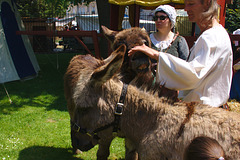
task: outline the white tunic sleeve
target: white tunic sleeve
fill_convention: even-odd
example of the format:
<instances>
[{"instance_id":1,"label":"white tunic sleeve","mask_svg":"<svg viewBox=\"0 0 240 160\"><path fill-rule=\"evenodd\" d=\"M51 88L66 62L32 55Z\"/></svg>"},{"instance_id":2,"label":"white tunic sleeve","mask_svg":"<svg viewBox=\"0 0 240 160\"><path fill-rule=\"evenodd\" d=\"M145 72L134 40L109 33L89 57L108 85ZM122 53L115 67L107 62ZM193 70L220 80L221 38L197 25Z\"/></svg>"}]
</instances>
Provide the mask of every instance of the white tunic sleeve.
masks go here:
<instances>
[{"instance_id":1,"label":"white tunic sleeve","mask_svg":"<svg viewBox=\"0 0 240 160\"><path fill-rule=\"evenodd\" d=\"M158 67L158 80L166 85L166 87L179 90L184 90L191 89L195 88L198 83L204 78L209 71L214 65L215 64L218 57L216 57L210 58L210 51L216 49L216 45L212 44L207 44L206 40L202 38L200 38L197 45L194 49L194 53L192 53L191 58L195 57L192 61L188 62L185 61L166 53L160 53Z\"/></svg>"}]
</instances>

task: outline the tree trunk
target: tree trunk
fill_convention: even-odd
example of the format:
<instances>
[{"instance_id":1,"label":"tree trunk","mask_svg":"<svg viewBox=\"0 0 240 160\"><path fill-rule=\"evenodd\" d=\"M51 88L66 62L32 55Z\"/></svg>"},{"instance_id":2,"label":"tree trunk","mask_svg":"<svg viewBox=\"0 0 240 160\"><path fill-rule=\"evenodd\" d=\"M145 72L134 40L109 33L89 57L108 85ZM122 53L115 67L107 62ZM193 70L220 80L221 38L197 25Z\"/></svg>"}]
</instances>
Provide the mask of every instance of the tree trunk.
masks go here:
<instances>
[{"instance_id":1,"label":"tree trunk","mask_svg":"<svg viewBox=\"0 0 240 160\"><path fill-rule=\"evenodd\" d=\"M103 25L109 28L110 26L110 3L109 5L108 0L96 0L98 12L99 23L100 27L100 32L102 33L101 25ZM101 37L99 42L100 48L100 53L101 57L105 58L108 57L109 45L108 41L105 37Z\"/></svg>"}]
</instances>

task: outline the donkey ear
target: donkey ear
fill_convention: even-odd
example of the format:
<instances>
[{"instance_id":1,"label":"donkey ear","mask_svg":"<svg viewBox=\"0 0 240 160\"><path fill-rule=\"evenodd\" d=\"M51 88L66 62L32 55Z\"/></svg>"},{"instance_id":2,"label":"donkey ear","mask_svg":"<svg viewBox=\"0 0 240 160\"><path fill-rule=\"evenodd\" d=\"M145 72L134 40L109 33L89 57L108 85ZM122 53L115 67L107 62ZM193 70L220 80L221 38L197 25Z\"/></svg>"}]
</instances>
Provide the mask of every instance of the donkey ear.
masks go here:
<instances>
[{"instance_id":1,"label":"donkey ear","mask_svg":"<svg viewBox=\"0 0 240 160\"><path fill-rule=\"evenodd\" d=\"M102 29L105 37L106 37L112 44L114 40L116 35L118 32L119 31L115 31L111 30L104 26L101 26Z\"/></svg>"},{"instance_id":2,"label":"donkey ear","mask_svg":"<svg viewBox=\"0 0 240 160\"><path fill-rule=\"evenodd\" d=\"M113 60L118 54L122 54L119 52L123 52L120 50L125 49L121 47L123 46L119 46L119 48L118 48L110 54L107 58L103 60L104 64L109 63L111 60L112 62L112 58ZM127 45L123 44L124 47L127 47L125 46ZM125 52L126 54L126 49Z\"/></svg>"},{"instance_id":3,"label":"donkey ear","mask_svg":"<svg viewBox=\"0 0 240 160\"><path fill-rule=\"evenodd\" d=\"M95 70L91 77L91 82L92 80L93 85L98 86L100 86L107 81L113 77L120 69L122 65L124 58L124 57L126 50L126 46L123 44L113 52L110 56L108 60L106 60L106 64L100 67Z\"/></svg>"}]
</instances>

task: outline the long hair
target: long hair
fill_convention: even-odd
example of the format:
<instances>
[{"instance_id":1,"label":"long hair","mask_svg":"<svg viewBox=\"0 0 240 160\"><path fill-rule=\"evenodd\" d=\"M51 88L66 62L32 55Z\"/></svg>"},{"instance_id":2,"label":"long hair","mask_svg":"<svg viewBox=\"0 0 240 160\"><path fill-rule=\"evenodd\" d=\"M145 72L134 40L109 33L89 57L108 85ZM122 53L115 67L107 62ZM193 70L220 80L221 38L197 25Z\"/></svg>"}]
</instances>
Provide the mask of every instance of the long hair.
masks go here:
<instances>
[{"instance_id":1,"label":"long hair","mask_svg":"<svg viewBox=\"0 0 240 160\"><path fill-rule=\"evenodd\" d=\"M209 137L201 136L196 138L190 143L190 144L186 150L184 156L184 160L217 160L221 157L225 157L225 154L223 149L221 145L214 139ZM227 159L223 159L225 160Z\"/></svg>"},{"instance_id":2,"label":"long hair","mask_svg":"<svg viewBox=\"0 0 240 160\"><path fill-rule=\"evenodd\" d=\"M201 0L201 2L203 5L205 1L207 1L209 7L206 11L202 13L203 19L203 21L209 21L214 18L216 18L217 20L218 16L218 12L219 6L217 2L217 0L205 0Z\"/></svg>"}]
</instances>

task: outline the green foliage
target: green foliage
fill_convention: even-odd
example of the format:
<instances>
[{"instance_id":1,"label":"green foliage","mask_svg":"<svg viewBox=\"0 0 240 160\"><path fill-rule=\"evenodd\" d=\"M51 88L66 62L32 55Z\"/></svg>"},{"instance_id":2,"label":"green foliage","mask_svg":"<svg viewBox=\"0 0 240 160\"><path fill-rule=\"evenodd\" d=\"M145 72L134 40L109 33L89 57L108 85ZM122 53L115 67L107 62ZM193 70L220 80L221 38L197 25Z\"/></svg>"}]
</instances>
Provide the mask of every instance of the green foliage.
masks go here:
<instances>
[{"instance_id":1,"label":"green foliage","mask_svg":"<svg viewBox=\"0 0 240 160\"><path fill-rule=\"evenodd\" d=\"M86 5L95 0L16 0L16 3L20 12L22 17L41 18L48 18L53 16L51 15L57 15L61 17L65 16L69 6L74 5L85 3Z\"/></svg>"},{"instance_id":2,"label":"green foliage","mask_svg":"<svg viewBox=\"0 0 240 160\"><path fill-rule=\"evenodd\" d=\"M240 28L240 0L234 0L233 3L234 4L229 4L226 11L225 28L231 33L237 29Z\"/></svg>"},{"instance_id":3,"label":"green foliage","mask_svg":"<svg viewBox=\"0 0 240 160\"><path fill-rule=\"evenodd\" d=\"M66 0L60 0L62 1L56 0L17 0L17 5L22 17L41 18L45 18L52 17L52 15L65 15L67 9L70 4L70 2Z\"/></svg>"},{"instance_id":4,"label":"green foliage","mask_svg":"<svg viewBox=\"0 0 240 160\"><path fill-rule=\"evenodd\" d=\"M82 159L87 160L96 159L96 154L98 147L97 145L92 149L79 155L73 155L71 148L70 131L70 121L63 90L63 77L70 59L76 54L70 53L66 53L62 54L37 54L37 59L39 63L41 70L36 78L25 81L18 81L6 83L5 85L11 98L13 103L10 104L7 96L2 85L0 85L0 159L3 160L80 160ZM111 160L124 158L125 149L124 148L124 139L116 138L112 143L110 148L111 154L109 158ZM59 60L59 66L57 70L57 63Z\"/></svg>"}]
</instances>

